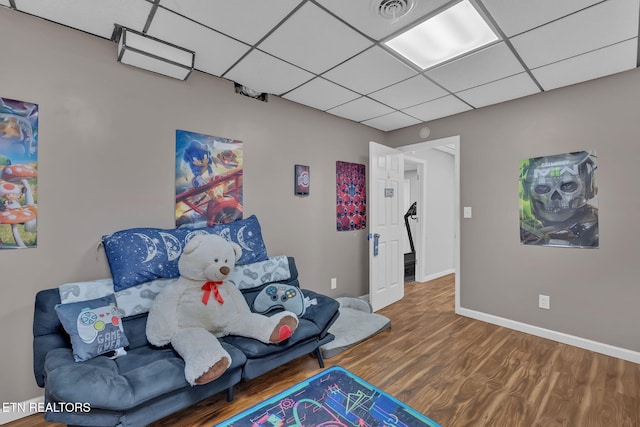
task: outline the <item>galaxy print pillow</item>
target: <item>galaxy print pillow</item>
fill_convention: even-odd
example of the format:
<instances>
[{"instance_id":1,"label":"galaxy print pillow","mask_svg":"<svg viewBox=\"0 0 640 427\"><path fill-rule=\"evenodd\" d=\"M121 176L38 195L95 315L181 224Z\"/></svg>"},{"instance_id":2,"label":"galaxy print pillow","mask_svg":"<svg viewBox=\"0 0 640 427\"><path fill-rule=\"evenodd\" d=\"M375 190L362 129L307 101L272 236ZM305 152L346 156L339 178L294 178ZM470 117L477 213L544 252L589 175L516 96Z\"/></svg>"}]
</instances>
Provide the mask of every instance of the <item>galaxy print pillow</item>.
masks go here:
<instances>
[{"instance_id":1,"label":"galaxy print pillow","mask_svg":"<svg viewBox=\"0 0 640 427\"><path fill-rule=\"evenodd\" d=\"M256 216L252 215L248 218L225 224L196 229L182 229L135 228L119 231L109 235L103 236L102 240L114 283L114 291L118 291L160 278L172 278L179 277L178 260L186 243L194 236L200 234L216 234L240 245L242 249L242 257L235 263L241 265L268 260L267 251L262 237L260 225Z\"/></svg>"}]
</instances>

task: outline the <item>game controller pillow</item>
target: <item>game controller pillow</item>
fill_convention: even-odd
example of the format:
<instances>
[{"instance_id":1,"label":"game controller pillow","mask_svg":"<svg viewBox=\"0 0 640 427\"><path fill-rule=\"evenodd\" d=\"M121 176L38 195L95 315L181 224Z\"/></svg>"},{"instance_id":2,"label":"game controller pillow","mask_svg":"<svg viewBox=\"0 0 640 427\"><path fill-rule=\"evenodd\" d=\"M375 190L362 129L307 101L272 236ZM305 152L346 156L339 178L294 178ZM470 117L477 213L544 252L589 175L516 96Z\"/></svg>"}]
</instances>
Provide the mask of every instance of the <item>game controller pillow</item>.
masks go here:
<instances>
[{"instance_id":1,"label":"game controller pillow","mask_svg":"<svg viewBox=\"0 0 640 427\"><path fill-rule=\"evenodd\" d=\"M70 336L73 352L75 362L85 361L102 354L115 352L116 355L125 354L124 349L129 343L124 331L116 303L115 296L112 294L108 296L91 300L65 304L56 304L55 310L65 330Z\"/></svg>"},{"instance_id":2,"label":"game controller pillow","mask_svg":"<svg viewBox=\"0 0 640 427\"><path fill-rule=\"evenodd\" d=\"M186 244L196 235L216 234L222 236L227 240L238 244L242 249L242 255L236 264L240 265L268 260L267 251L261 233L261 228L256 216L252 215L248 218L230 223L195 229L184 228L172 229L144 228L135 228L119 231L109 235L103 236L102 241L111 271L116 292L160 278L179 278L178 260Z\"/></svg>"},{"instance_id":3,"label":"game controller pillow","mask_svg":"<svg viewBox=\"0 0 640 427\"><path fill-rule=\"evenodd\" d=\"M306 310L304 297L300 289L292 285L280 284L274 283L263 288L257 296L253 304L254 311L258 313L263 314L278 308L292 312L298 316L302 316Z\"/></svg>"}]
</instances>

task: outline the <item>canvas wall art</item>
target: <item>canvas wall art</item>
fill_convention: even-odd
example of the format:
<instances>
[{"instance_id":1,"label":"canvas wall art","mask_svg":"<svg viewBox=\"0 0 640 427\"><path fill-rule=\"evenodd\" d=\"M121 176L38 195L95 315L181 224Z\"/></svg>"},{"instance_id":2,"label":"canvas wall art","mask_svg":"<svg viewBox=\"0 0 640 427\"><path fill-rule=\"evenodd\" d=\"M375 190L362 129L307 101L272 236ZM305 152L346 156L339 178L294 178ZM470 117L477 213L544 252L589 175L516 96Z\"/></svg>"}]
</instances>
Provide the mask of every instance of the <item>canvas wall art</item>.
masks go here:
<instances>
[{"instance_id":1,"label":"canvas wall art","mask_svg":"<svg viewBox=\"0 0 640 427\"><path fill-rule=\"evenodd\" d=\"M296 164L294 167L294 194L304 196L309 195L310 189L310 167L307 165L302 165Z\"/></svg>"},{"instance_id":2,"label":"canvas wall art","mask_svg":"<svg viewBox=\"0 0 640 427\"><path fill-rule=\"evenodd\" d=\"M38 104L6 98L0 98L0 249L32 248L37 246L37 210L38 188L37 184L38 154Z\"/></svg>"},{"instance_id":3,"label":"canvas wall art","mask_svg":"<svg viewBox=\"0 0 640 427\"><path fill-rule=\"evenodd\" d=\"M599 242L597 180L597 157L595 151L576 152L525 159L520 162L520 234L521 244L564 247L599 248Z\"/></svg>"},{"instance_id":4,"label":"canvas wall art","mask_svg":"<svg viewBox=\"0 0 640 427\"><path fill-rule=\"evenodd\" d=\"M233 139L207 135L177 129L176 134L175 188L176 186L175 213L176 227L197 228L236 221L243 218L243 142Z\"/></svg>"},{"instance_id":5,"label":"canvas wall art","mask_svg":"<svg viewBox=\"0 0 640 427\"><path fill-rule=\"evenodd\" d=\"M336 222L338 231L346 231L366 229L366 182L365 165L346 162L336 161Z\"/></svg>"}]
</instances>

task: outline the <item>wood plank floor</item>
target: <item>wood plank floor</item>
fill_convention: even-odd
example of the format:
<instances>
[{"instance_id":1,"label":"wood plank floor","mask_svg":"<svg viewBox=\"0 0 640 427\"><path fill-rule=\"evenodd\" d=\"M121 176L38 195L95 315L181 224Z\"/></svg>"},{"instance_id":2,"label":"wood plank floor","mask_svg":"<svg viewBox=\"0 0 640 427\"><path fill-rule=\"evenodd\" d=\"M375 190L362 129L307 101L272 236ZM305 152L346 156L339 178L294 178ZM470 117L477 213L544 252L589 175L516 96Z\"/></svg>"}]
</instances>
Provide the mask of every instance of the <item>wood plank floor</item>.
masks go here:
<instances>
[{"instance_id":1,"label":"wood plank floor","mask_svg":"<svg viewBox=\"0 0 640 427\"><path fill-rule=\"evenodd\" d=\"M640 427L640 365L459 316L454 313L454 276L449 275L430 282L407 284L405 298L379 312L392 320L392 328L326 361L327 366L340 365L440 423L443 427L498 426L510 427L553 426L598 427ZM211 426L320 371L315 359L309 356L301 358L251 381L236 385L235 399L231 404L220 394L155 423L152 427ZM41 414L6 424L10 427L50 427L58 425L44 422Z\"/></svg>"}]
</instances>

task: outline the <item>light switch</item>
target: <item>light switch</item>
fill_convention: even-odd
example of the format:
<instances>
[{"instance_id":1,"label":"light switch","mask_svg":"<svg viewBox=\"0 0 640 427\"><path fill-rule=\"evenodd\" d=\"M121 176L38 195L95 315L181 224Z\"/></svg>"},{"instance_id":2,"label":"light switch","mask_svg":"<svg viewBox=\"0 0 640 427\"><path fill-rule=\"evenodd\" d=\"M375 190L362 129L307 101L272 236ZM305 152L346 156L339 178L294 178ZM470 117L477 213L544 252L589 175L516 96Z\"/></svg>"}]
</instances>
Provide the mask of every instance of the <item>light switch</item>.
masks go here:
<instances>
[{"instance_id":1,"label":"light switch","mask_svg":"<svg viewBox=\"0 0 640 427\"><path fill-rule=\"evenodd\" d=\"M465 218L471 218L472 216L472 207L464 207L463 212L464 219Z\"/></svg>"}]
</instances>

